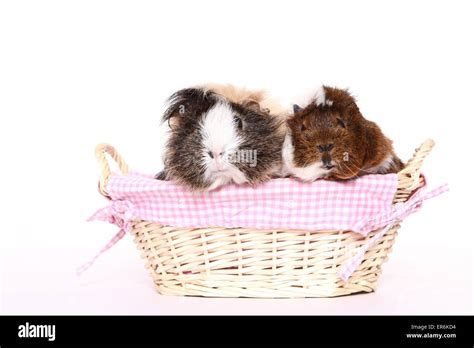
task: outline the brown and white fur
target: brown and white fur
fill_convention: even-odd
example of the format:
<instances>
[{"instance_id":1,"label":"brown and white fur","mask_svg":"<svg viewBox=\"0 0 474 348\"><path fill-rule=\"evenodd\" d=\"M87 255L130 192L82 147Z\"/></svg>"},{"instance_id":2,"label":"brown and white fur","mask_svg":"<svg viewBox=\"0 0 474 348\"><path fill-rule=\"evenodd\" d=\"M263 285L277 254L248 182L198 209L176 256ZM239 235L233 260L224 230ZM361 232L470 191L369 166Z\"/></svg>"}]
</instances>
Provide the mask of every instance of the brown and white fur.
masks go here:
<instances>
[{"instance_id":1,"label":"brown and white fur","mask_svg":"<svg viewBox=\"0 0 474 348\"><path fill-rule=\"evenodd\" d=\"M351 179L366 174L376 174L395 173L403 168L403 164L393 150L392 141L384 135L378 125L365 119L361 113L353 96L346 90L322 86L313 93L307 105L294 105L294 114L287 120L288 131L282 152L285 174L291 175L306 181L313 181L320 178L339 180Z\"/></svg>"}]
</instances>

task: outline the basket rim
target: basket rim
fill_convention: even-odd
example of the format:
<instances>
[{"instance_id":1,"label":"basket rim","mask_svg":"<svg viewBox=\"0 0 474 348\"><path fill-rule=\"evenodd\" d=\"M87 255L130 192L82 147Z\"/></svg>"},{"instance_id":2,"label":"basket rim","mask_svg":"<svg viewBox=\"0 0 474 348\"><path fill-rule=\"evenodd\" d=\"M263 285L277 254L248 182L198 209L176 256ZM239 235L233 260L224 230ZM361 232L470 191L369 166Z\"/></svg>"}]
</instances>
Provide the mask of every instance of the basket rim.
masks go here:
<instances>
[{"instance_id":1,"label":"basket rim","mask_svg":"<svg viewBox=\"0 0 474 348\"><path fill-rule=\"evenodd\" d=\"M424 160L431 151L435 144L432 139L426 139L414 152L414 154L403 169L396 174L398 181L397 189L395 193L393 203L404 202L419 188L425 185L425 180L420 170ZM110 178L115 174L111 171L109 163L106 155L109 155L117 164L122 175L136 175L136 173L130 171L129 167L123 158L113 146L105 143L102 143L96 146L95 154L100 166L101 172L99 183L99 192L108 199L112 199L106 189ZM293 180L298 183L298 179L288 178L274 178L269 181L284 180ZM386 174L370 174L373 175L388 175ZM146 175L141 176L146 177Z\"/></svg>"}]
</instances>

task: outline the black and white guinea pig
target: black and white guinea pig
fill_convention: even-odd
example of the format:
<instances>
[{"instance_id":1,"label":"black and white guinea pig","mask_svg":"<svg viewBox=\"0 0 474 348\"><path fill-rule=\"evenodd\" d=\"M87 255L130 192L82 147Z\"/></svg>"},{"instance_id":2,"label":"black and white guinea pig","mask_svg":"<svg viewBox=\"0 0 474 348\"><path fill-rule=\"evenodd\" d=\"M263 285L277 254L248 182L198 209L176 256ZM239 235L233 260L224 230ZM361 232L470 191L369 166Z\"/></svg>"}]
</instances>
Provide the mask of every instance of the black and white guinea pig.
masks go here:
<instances>
[{"instance_id":1,"label":"black and white guinea pig","mask_svg":"<svg viewBox=\"0 0 474 348\"><path fill-rule=\"evenodd\" d=\"M207 85L179 90L169 98L169 105L163 116L163 121L170 125L170 135L166 145L164 160L164 170L155 178L175 181L193 190L208 191L229 183L241 184L245 183L256 184L267 180L280 171L282 158L281 151L286 131L284 120L279 113L274 114L265 101L264 94L256 93L227 85Z\"/></svg>"}]
</instances>

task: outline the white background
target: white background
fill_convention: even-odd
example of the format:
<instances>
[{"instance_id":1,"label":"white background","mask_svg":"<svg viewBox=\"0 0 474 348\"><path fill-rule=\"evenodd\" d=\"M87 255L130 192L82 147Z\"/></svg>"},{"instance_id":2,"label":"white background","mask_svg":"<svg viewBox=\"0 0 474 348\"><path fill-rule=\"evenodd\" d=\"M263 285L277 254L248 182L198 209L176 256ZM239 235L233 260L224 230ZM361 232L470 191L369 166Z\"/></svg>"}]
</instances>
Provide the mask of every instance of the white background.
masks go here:
<instances>
[{"instance_id":1,"label":"white background","mask_svg":"<svg viewBox=\"0 0 474 348\"><path fill-rule=\"evenodd\" d=\"M0 203L0 314L142 313L155 314L209 313L368 314L472 314L472 248L473 243L472 201L473 67L473 9L468 1L236 1L42 1L4 1L0 3ZM425 138L431 137L438 143L422 169L433 186L448 181L452 191L425 203L423 210L405 221L375 293L331 299L282 300L207 299L158 296L129 235L97 261L96 265L80 278L75 278L75 268L97 252L116 233L116 227L101 222L85 223L86 218L107 202L96 192L99 171L94 155L95 144L106 141L117 147L134 170L156 173L162 166L163 128L158 125L165 98L179 88L210 81L266 88L286 101L306 87L326 84L349 88L357 97L363 114L380 125L405 161Z\"/></svg>"}]
</instances>

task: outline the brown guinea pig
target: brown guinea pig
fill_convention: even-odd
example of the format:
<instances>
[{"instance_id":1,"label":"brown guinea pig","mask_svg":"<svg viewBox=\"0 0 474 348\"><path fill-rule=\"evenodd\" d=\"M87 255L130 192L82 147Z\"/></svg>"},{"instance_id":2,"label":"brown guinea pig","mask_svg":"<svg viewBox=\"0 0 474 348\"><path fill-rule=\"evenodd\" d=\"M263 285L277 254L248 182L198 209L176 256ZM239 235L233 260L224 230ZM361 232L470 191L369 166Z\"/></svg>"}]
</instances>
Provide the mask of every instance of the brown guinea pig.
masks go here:
<instances>
[{"instance_id":1,"label":"brown guinea pig","mask_svg":"<svg viewBox=\"0 0 474 348\"><path fill-rule=\"evenodd\" d=\"M294 114L287 119L288 131L283 150L283 159L286 173L306 181L313 181L319 178L342 180L351 179L366 174L376 174L395 173L401 170L404 165L394 152L391 140L384 135L378 125L365 119L361 114L354 98L345 90L324 86L314 94L309 104L303 108L294 104Z\"/></svg>"}]
</instances>

